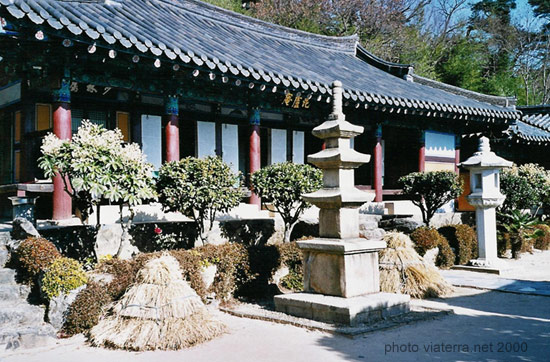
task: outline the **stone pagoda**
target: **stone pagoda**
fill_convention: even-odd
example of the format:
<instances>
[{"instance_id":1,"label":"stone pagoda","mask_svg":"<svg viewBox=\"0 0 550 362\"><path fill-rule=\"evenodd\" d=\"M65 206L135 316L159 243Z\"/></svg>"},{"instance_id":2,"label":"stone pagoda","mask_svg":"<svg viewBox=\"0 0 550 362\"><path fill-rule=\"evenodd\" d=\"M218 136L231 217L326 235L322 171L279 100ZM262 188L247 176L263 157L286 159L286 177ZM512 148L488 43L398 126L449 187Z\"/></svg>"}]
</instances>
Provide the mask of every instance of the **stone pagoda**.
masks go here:
<instances>
[{"instance_id":1,"label":"stone pagoda","mask_svg":"<svg viewBox=\"0 0 550 362\"><path fill-rule=\"evenodd\" d=\"M482 137L479 141L479 147L477 152L468 159L459 165L470 171L470 186L471 192L467 197L468 202L475 207L476 219L476 227L478 242L479 258L470 261L472 268L462 266L458 268L462 269L469 269L500 274L503 271L498 262L497 249L496 208L504 203L505 197L500 191L499 172L503 168L512 166L512 162L504 159L492 152L488 138Z\"/></svg>"},{"instance_id":2,"label":"stone pagoda","mask_svg":"<svg viewBox=\"0 0 550 362\"><path fill-rule=\"evenodd\" d=\"M333 109L326 122L313 129L313 135L325 141L325 149L308 157L308 161L323 170L323 188L313 193L303 195L304 199L319 207L319 230L320 238L298 242L304 256L304 292L275 296L276 310L289 314L321 321L353 325L374 321L391 315L409 312L409 296L386 293L380 293L378 257L378 251L387 247L383 240L366 240L359 237L359 221L358 208L367 201L372 201L372 195L358 190L354 184L354 169L370 161L370 155L358 153L350 147L350 140L363 132L363 127L354 125L346 121L342 108L342 83L335 81L332 89Z\"/></svg>"}]
</instances>

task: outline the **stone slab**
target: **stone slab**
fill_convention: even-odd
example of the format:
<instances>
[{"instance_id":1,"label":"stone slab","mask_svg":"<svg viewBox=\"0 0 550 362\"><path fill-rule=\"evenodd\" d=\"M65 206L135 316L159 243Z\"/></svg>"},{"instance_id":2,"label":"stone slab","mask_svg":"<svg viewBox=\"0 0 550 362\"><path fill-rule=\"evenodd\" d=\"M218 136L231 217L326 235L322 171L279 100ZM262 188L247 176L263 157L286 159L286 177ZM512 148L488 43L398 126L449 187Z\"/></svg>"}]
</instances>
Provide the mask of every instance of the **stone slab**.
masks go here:
<instances>
[{"instance_id":1,"label":"stone slab","mask_svg":"<svg viewBox=\"0 0 550 362\"><path fill-rule=\"evenodd\" d=\"M362 238L346 239L325 239L317 238L309 240L299 241L297 243L300 248L305 251L319 252L344 255L351 254L361 253L376 252L387 247L386 242L382 240L366 240Z\"/></svg>"},{"instance_id":2,"label":"stone slab","mask_svg":"<svg viewBox=\"0 0 550 362\"><path fill-rule=\"evenodd\" d=\"M325 322L336 323L354 326L363 323L373 323L394 316L410 312L410 296L387 293L377 293L347 298L310 293L291 293L293 294L280 295L274 297L275 307L277 311L289 314L295 316Z\"/></svg>"},{"instance_id":3,"label":"stone slab","mask_svg":"<svg viewBox=\"0 0 550 362\"><path fill-rule=\"evenodd\" d=\"M456 265L452 267L452 269L457 270L461 270L473 272L492 274L499 275L503 275L509 273L512 269L498 266L493 267L483 266L478 266L460 265Z\"/></svg>"}]
</instances>

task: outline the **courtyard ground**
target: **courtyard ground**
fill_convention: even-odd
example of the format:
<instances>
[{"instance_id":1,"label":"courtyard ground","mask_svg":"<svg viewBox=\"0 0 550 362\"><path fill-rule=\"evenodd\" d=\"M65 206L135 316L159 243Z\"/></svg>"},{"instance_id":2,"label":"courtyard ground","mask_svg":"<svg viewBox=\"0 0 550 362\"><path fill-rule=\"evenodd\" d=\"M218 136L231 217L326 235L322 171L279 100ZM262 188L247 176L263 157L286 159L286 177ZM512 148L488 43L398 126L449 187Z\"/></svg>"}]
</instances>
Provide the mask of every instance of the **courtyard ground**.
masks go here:
<instances>
[{"instance_id":1,"label":"courtyard ground","mask_svg":"<svg viewBox=\"0 0 550 362\"><path fill-rule=\"evenodd\" d=\"M266 361L317 361L522 361L547 361L550 354L550 301L549 296L512 293L469 288L458 288L450 298L414 302L433 307L452 309L454 313L434 319L421 321L391 329L350 337L258 320L235 317L218 311L217 316L230 327L229 333L208 343L182 351L132 352L118 351L88 347L82 335L59 341L56 345L34 350L20 350L0 356L0 361L21 362L46 362L149 361L175 362L184 361Z\"/></svg>"}]
</instances>

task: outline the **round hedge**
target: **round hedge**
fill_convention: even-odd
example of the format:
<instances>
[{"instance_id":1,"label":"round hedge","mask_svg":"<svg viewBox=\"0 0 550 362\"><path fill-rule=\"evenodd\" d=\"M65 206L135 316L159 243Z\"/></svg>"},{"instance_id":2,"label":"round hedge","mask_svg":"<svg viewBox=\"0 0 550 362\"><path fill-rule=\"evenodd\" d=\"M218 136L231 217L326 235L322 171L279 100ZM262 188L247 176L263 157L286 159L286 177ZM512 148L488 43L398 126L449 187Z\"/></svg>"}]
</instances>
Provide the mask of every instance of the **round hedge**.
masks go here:
<instances>
[{"instance_id":1,"label":"round hedge","mask_svg":"<svg viewBox=\"0 0 550 362\"><path fill-rule=\"evenodd\" d=\"M62 331L68 335L73 335L85 332L93 327L98 323L99 319L103 313L106 305L111 302L111 298L105 287L95 282L90 282L77 296L75 300L69 308L68 313Z\"/></svg>"},{"instance_id":2,"label":"round hedge","mask_svg":"<svg viewBox=\"0 0 550 362\"><path fill-rule=\"evenodd\" d=\"M469 263L469 261L478 257L478 252L477 235L473 228L464 224L458 224L454 225L450 225L439 228L438 232L448 240L450 246L455 250L456 256L455 263L459 265L465 265Z\"/></svg>"},{"instance_id":3,"label":"round hedge","mask_svg":"<svg viewBox=\"0 0 550 362\"><path fill-rule=\"evenodd\" d=\"M54 245L54 244L43 238L30 237L23 241L19 246L16 251L18 265L17 267L27 281L31 281L41 272L45 271L51 265L53 261L61 257L61 255Z\"/></svg>"},{"instance_id":4,"label":"round hedge","mask_svg":"<svg viewBox=\"0 0 550 362\"><path fill-rule=\"evenodd\" d=\"M549 226L545 224L541 224L533 226L537 229L542 231L542 235L536 237L534 241L534 246L536 249L543 250L549 250L550 248L550 226Z\"/></svg>"},{"instance_id":5,"label":"round hedge","mask_svg":"<svg viewBox=\"0 0 550 362\"><path fill-rule=\"evenodd\" d=\"M87 283L87 276L81 264L77 261L73 259L65 257L61 257L53 261L45 272L44 276L42 278L41 291L50 299L55 298L61 294L65 294Z\"/></svg>"},{"instance_id":6,"label":"round hedge","mask_svg":"<svg viewBox=\"0 0 550 362\"><path fill-rule=\"evenodd\" d=\"M438 246L439 252L436 259L436 266L443 268L449 268L454 265L455 256L446 238L441 235L436 229L429 227L418 227L410 236L415 244L415 249L420 255L424 256L427 251Z\"/></svg>"}]
</instances>

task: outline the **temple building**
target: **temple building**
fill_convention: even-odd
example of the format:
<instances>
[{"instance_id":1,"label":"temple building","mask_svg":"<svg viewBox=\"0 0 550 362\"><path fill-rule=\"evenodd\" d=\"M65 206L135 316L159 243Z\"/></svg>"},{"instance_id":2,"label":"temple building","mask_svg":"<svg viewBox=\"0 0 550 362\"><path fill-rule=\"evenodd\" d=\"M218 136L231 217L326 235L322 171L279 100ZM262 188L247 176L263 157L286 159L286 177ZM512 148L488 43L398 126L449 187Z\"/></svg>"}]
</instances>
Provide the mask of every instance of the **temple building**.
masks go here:
<instances>
[{"instance_id":1,"label":"temple building","mask_svg":"<svg viewBox=\"0 0 550 362\"><path fill-rule=\"evenodd\" d=\"M313 127L323 122L331 109L331 83L337 79L343 83L344 112L350 122L365 127L365 132L354 141L356 151L373 155L370 164L357 170L355 184L376 194L376 201L399 199L398 178L413 171L447 170L458 171L462 148L476 148L469 136L482 134L499 141L497 147L516 149L544 148L550 138L550 121L539 122L527 109L516 109L513 99L482 95L417 76L410 66L386 62L369 53L359 44L358 37L330 37L312 34L264 22L194 0L0 0L0 120L3 131L0 137L1 156L0 187L4 215L8 209L6 196L40 193L39 218L69 219L73 210L60 182L40 182L44 177L37 165L42 137L52 131L61 138L70 138L85 119L109 128L120 127L126 141L139 143L152 164L158 169L163 162L193 156L217 155L246 176L266 165L286 161L301 163L324 146L310 134ZM259 200L252 194L248 202L258 204Z\"/></svg>"}]
</instances>

